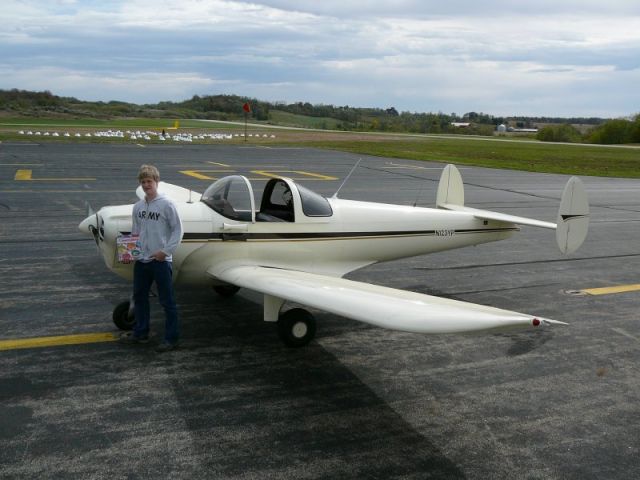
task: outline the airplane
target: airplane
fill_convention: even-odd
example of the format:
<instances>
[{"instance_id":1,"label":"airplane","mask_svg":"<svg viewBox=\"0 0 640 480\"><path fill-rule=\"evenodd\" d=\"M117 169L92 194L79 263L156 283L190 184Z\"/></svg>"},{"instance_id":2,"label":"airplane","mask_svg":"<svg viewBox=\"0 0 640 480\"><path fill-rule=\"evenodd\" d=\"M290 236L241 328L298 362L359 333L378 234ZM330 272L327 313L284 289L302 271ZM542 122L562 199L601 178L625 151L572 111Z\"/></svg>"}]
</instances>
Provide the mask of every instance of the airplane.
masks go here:
<instances>
[{"instance_id":1,"label":"airplane","mask_svg":"<svg viewBox=\"0 0 640 480\"><path fill-rule=\"evenodd\" d=\"M589 205L583 183L576 176L569 179L562 194L556 223L472 208L465 205L463 180L459 171L453 164L443 169L438 185L435 208L387 204L341 199L337 193L328 199L287 177L273 177L266 184L259 205L255 201L251 182L243 175L231 175L215 181L201 194L182 187L160 181L158 191L174 199L183 224L184 237L173 257L174 283L210 287L224 297L232 296L242 287L263 294L263 320L276 323L279 336L288 347L306 346L316 335L316 320L306 308L283 308L287 302L328 312L388 329L427 334L440 334L503 330L567 324L561 321L450 299L344 279L345 274L377 263L507 239L523 225L556 230L556 240L561 253L568 254L577 250L586 238L589 221ZM132 205L104 206L97 213L91 212L79 225L79 230L93 237L108 269L128 280L133 279L132 263L118 263L117 238L131 233ZM130 330L134 325L132 298L119 304L113 311L113 321L119 329ZM138 186L137 196L144 199L144 192Z\"/></svg>"}]
</instances>

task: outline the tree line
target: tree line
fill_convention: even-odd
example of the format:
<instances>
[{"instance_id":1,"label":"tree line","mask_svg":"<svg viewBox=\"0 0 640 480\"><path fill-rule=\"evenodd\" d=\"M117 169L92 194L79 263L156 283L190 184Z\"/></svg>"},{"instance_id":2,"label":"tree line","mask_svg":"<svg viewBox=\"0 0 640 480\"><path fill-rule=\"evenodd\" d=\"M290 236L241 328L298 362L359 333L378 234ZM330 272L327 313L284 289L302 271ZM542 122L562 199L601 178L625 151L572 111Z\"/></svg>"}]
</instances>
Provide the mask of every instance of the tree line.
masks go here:
<instances>
[{"instance_id":1,"label":"tree line","mask_svg":"<svg viewBox=\"0 0 640 480\"><path fill-rule=\"evenodd\" d=\"M570 124L562 124L545 126L537 132L536 136L537 140L552 142L586 143L601 144L631 144L640 143L640 115L636 115L633 119L629 120L625 119L615 119L606 121L583 134Z\"/></svg>"},{"instance_id":2,"label":"tree line","mask_svg":"<svg viewBox=\"0 0 640 480\"><path fill-rule=\"evenodd\" d=\"M58 97L49 91L37 92L14 89L0 91L0 110L21 115L51 115L105 118L122 116L164 118L192 118L218 120L241 120L245 115L242 106L248 102L251 107L250 117L253 121L270 122L274 110L300 116L333 119L332 128L353 131L370 131L396 133L451 133L475 135L492 135L498 125L511 121L520 127L525 127L540 123L552 124L538 131L537 138L542 141L569 142L585 142L611 144L620 143L640 143L640 115L631 120L618 119L606 120L598 118L502 117L480 112L469 112L462 114L437 112L437 113L400 112L395 108L366 108L305 103L268 102L249 97L234 95L195 95L190 99L178 102L164 101L154 104L139 105L120 101L100 102L89 102L70 97ZM570 124L580 124L594 126L584 135ZM465 128L460 128L453 123L469 123Z\"/></svg>"}]
</instances>

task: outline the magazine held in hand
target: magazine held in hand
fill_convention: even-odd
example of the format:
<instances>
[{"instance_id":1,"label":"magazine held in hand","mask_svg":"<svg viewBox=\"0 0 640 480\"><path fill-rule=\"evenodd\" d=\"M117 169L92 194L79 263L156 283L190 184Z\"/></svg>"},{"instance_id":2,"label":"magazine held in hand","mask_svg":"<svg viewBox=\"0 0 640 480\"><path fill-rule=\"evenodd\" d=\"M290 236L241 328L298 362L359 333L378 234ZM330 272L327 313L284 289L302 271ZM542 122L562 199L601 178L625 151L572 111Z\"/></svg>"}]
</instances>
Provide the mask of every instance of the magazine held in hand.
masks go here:
<instances>
[{"instance_id":1,"label":"magazine held in hand","mask_svg":"<svg viewBox=\"0 0 640 480\"><path fill-rule=\"evenodd\" d=\"M141 253L138 235L121 235L116 238L118 262L123 263L129 263L138 259Z\"/></svg>"}]
</instances>

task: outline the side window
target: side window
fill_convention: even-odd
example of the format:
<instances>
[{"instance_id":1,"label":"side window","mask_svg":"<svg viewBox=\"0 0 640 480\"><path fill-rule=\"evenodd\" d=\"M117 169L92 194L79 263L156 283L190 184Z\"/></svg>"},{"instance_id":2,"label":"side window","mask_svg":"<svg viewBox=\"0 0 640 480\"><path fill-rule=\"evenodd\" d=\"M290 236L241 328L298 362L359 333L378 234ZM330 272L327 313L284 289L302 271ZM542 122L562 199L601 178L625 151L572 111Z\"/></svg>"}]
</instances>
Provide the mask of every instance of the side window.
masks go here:
<instances>
[{"instance_id":1,"label":"side window","mask_svg":"<svg viewBox=\"0 0 640 480\"><path fill-rule=\"evenodd\" d=\"M332 216L333 212L328 200L324 197L298 184L297 187L301 197L303 211L306 216L311 217L327 217Z\"/></svg>"}]
</instances>

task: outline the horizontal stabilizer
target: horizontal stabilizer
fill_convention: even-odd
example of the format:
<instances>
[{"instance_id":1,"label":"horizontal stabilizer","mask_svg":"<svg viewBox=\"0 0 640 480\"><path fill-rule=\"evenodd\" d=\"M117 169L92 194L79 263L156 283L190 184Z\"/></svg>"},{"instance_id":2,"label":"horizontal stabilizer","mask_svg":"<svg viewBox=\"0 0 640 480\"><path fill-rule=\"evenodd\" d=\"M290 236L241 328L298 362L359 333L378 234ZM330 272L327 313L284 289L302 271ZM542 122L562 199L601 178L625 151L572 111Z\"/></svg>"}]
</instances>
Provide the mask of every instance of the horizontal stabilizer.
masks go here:
<instances>
[{"instance_id":1,"label":"horizontal stabilizer","mask_svg":"<svg viewBox=\"0 0 640 480\"><path fill-rule=\"evenodd\" d=\"M549 222L542 221L525 217L521 217L497 212L450 204L439 205L440 208L455 211L459 211L468 213L479 219L492 220L516 224L519 225L525 225L551 229L556 229L556 224Z\"/></svg>"},{"instance_id":2,"label":"horizontal stabilizer","mask_svg":"<svg viewBox=\"0 0 640 480\"><path fill-rule=\"evenodd\" d=\"M468 213L479 219L492 220L520 225L527 225L551 229L555 229L556 225L553 223L486 210L477 209L464 206L464 186L460 172L454 165L448 164L442 172L438 187L436 203L438 208L443 209Z\"/></svg>"},{"instance_id":3,"label":"horizontal stabilizer","mask_svg":"<svg viewBox=\"0 0 640 480\"><path fill-rule=\"evenodd\" d=\"M201 194L186 188L161 181L158 184L158 193L163 194L170 198L176 202L185 202L189 203L199 201L201 197ZM141 199L145 199L145 193L140 185L136 190L136 195Z\"/></svg>"},{"instance_id":4,"label":"horizontal stabilizer","mask_svg":"<svg viewBox=\"0 0 640 480\"><path fill-rule=\"evenodd\" d=\"M418 333L435 334L473 332L535 327L547 324L560 324L564 323L491 307L343 279L304 272L273 268L237 265L220 269L212 268L207 271L211 276L229 283L254 290L270 296L305 305L384 328Z\"/></svg>"}]
</instances>

